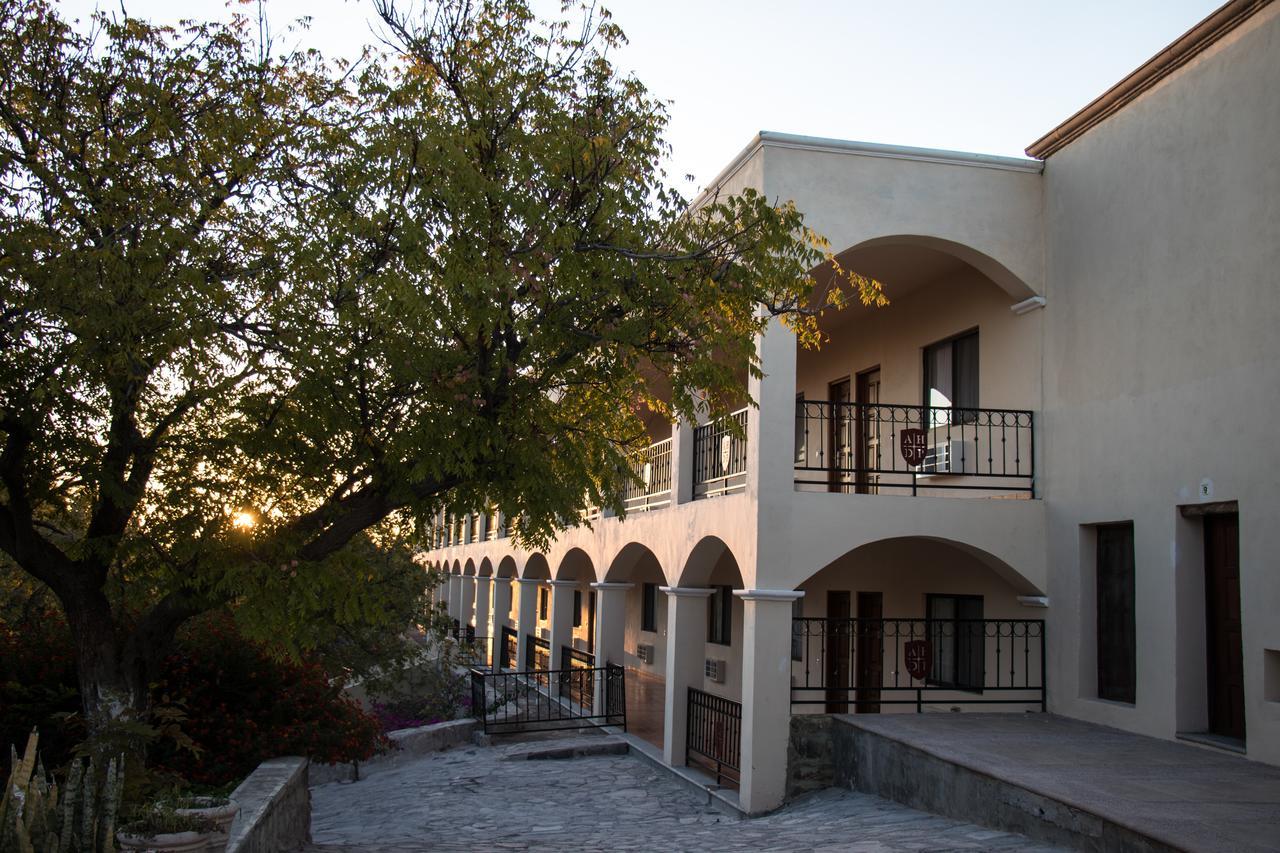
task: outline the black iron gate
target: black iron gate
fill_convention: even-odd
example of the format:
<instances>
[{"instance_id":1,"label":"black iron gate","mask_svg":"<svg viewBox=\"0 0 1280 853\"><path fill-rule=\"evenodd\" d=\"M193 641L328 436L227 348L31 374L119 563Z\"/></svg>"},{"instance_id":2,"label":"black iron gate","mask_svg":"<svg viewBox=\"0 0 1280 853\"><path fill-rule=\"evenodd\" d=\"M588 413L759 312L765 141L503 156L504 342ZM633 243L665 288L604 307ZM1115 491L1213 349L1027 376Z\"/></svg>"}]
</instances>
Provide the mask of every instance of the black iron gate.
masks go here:
<instances>
[{"instance_id":1,"label":"black iron gate","mask_svg":"<svg viewBox=\"0 0 1280 853\"><path fill-rule=\"evenodd\" d=\"M518 631L508 626L501 626L501 643L499 647L499 654L498 669L513 669L518 653Z\"/></svg>"},{"instance_id":2,"label":"black iron gate","mask_svg":"<svg viewBox=\"0 0 1280 853\"><path fill-rule=\"evenodd\" d=\"M715 772L717 784L727 779L735 783L739 782L742 708L740 703L689 687L687 713L686 762L692 764L702 764Z\"/></svg>"},{"instance_id":3,"label":"black iron gate","mask_svg":"<svg viewBox=\"0 0 1280 853\"><path fill-rule=\"evenodd\" d=\"M486 734L502 734L529 731L549 731L607 725L619 726L626 731L625 670L620 666L611 664L603 667L577 667L568 669L521 672L487 672L476 669L471 670L472 706L482 721ZM603 708L596 708L594 700L585 704L573 700L574 695L591 696L598 679L603 681ZM560 695L554 695L553 686L557 687Z\"/></svg>"}]
</instances>

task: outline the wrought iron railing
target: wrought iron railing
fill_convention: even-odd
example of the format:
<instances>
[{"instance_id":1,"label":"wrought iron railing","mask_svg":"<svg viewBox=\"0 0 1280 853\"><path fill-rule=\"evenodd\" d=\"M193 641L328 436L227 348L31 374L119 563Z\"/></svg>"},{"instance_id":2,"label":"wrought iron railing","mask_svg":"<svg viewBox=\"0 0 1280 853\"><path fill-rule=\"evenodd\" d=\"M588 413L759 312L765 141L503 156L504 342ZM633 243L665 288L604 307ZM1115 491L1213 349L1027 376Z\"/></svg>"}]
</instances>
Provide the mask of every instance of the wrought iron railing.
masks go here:
<instances>
[{"instance_id":1,"label":"wrought iron railing","mask_svg":"<svg viewBox=\"0 0 1280 853\"><path fill-rule=\"evenodd\" d=\"M525 662L524 660L525 669L531 671L544 671L550 669L550 645L547 640L529 633L526 637Z\"/></svg>"},{"instance_id":2,"label":"wrought iron railing","mask_svg":"<svg viewBox=\"0 0 1280 853\"><path fill-rule=\"evenodd\" d=\"M695 428L694 435L693 493L695 498L710 497L741 491L746 487L747 453L746 427L748 409L744 409Z\"/></svg>"},{"instance_id":3,"label":"wrought iron railing","mask_svg":"<svg viewBox=\"0 0 1280 853\"><path fill-rule=\"evenodd\" d=\"M690 687L688 693L686 748L686 762L692 764L701 764L713 770L719 785L726 779L736 783L739 779L742 718L742 704Z\"/></svg>"},{"instance_id":4,"label":"wrought iron railing","mask_svg":"<svg viewBox=\"0 0 1280 853\"><path fill-rule=\"evenodd\" d=\"M1005 619L839 618L794 618L791 705L825 705L828 712L877 711L881 705L913 705L922 712L926 703L948 706L1006 704L1038 706L1041 711L1047 710L1045 628L1044 620Z\"/></svg>"},{"instance_id":5,"label":"wrought iron railing","mask_svg":"<svg viewBox=\"0 0 1280 853\"><path fill-rule=\"evenodd\" d=\"M604 667L576 668L515 673L471 671L471 703L487 734L502 734L526 731L547 731L605 725L626 727L625 674L623 667L613 664ZM590 694L598 680L603 684L603 706L597 709L593 702L585 705L567 698L574 694ZM561 697L554 696L546 687L553 683L561 685Z\"/></svg>"},{"instance_id":6,"label":"wrought iron railing","mask_svg":"<svg viewBox=\"0 0 1280 853\"><path fill-rule=\"evenodd\" d=\"M657 509L670 505L672 492L671 438L651 444L645 451L643 458L636 466L633 472L637 480L628 482L624 490L623 502L627 512L640 512Z\"/></svg>"},{"instance_id":7,"label":"wrought iron railing","mask_svg":"<svg viewBox=\"0 0 1280 853\"><path fill-rule=\"evenodd\" d=\"M594 679L588 679L571 679L562 681L560 685L561 695L589 709L594 701ZM595 655L567 646L561 646L561 655L560 666L562 671L577 670L595 670Z\"/></svg>"},{"instance_id":8,"label":"wrought iron railing","mask_svg":"<svg viewBox=\"0 0 1280 853\"><path fill-rule=\"evenodd\" d=\"M1034 496L1034 415L1028 410L938 408L926 406L797 400L795 482L804 486L820 486L832 491L867 493L888 492L917 494L920 489L1024 493Z\"/></svg>"},{"instance_id":9,"label":"wrought iron railing","mask_svg":"<svg viewBox=\"0 0 1280 853\"><path fill-rule=\"evenodd\" d=\"M499 669L506 670L514 668L518 653L518 632L509 626L501 626L501 643L499 649L499 659L497 665Z\"/></svg>"}]
</instances>

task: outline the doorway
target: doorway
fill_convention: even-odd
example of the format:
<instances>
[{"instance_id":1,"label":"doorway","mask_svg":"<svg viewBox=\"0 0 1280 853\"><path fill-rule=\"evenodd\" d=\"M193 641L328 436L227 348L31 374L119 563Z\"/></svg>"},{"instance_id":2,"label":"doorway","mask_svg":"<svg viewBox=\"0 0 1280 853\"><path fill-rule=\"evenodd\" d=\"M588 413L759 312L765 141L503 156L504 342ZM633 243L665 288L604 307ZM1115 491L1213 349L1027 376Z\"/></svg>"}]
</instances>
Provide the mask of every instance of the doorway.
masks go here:
<instances>
[{"instance_id":1,"label":"doorway","mask_svg":"<svg viewBox=\"0 0 1280 853\"><path fill-rule=\"evenodd\" d=\"M855 445L856 459L855 492L861 494L878 494L879 474L870 472L880 467L880 422L878 405L880 400L880 370L877 366L857 374L855 394Z\"/></svg>"},{"instance_id":2,"label":"doorway","mask_svg":"<svg viewBox=\"0 0 1280 853\"><path fill-rule=\"evenodd\" d=\"M1204 515L1205 583L1209 730L1213 734L1243 742L1245 738L1245 719L1239 552L1239 525L1237 512Z\"/></svg>"},{"instance_id":3,"label":"doorway","mask_svg":"<svg viewBox=\"0 0 1280 853\"><path fill-rule=\"evenodd\" d=\"M883 612L881 592L858 592L857 597L857 622L856 663L857 686L855 709L856 713L880 713L880 687L883 682Z\"/></svg>"},{"instance_id":4,"label":"doorway","mask_svg":"<svg viewBox=\"0 0 1280 853\"><path fill-rule=\"evenodd\" d=\"M848 713L848 690L851 686L852 665L851 596L849 591L828 590L827 595L827 607L826 611L828 631L825 668L825 683L828 687L826 707L826 713Z\"/></svg>"},{"instance_id":5,"label":"doorway","mask_svg":"<svg viewBox=\"0 0 1280 853\"><path fill-rule=\"evenodd\" d=\"M829 492L849 493L851 484L850 472L854 462L854 418L851 404L851 382L847 377L829 384L830 432L827 451L828 455Z\"/></svg>"}]
</instances>

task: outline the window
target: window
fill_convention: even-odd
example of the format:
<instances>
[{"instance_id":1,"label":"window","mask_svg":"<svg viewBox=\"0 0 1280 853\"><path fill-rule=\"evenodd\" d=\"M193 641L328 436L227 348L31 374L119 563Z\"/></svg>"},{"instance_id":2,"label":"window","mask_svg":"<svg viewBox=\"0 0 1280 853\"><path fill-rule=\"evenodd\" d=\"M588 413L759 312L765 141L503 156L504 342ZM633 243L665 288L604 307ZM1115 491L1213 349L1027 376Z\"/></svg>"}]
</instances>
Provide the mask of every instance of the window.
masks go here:
<instances>
[{"instance_id":1,"label":"window","mask_svg":"<svg viewBox=\"0 0 1280 853\"><path fill-rule=\"evenodd\" d=\"M657 619L656 615L658 586L654 583L644 583L642 591L642 602L641 631L656 632L656 625Z\"/></svg>"},{"instance_id":2,"label":"window","mask_svg":"<svg viewBox=\"0 0 1280 853\"><path fill-rule=\"evenodd\" d=\"M538 611L540 620L546 620L548 617L549 601L549 590L545 587L539 587L539 606Z\"/></svg>"},{"instance_id":3,"label":"window","mask_svg":"<svg viewBox=\"0 0 1280 853\"><path fill-rule=\"evenodd\" d=\"M927 684L977 692L981 691L985 673L985 627L983 623L983 599L980 595L927 595L927 632L931 645L932 660Z\"/></svg>"},{"instance_id":4,"label":"window","mask_svg":"<svg viewBox=\"0 0 1280 853\"><path fill-rule=\"evenodd\" d=\"M979 407L978 378L979 339L977 330L924 348L924 387L923 402L930 410L949 409L975 409ZM974 418L970 413L935 412L930 411L931 418L924 426L937 426L952 422L968 422Z\"/></svg>"},{"instance_id":5,"label":"window","mask_svg":"<svg viewBox=\"0 0 1280 853\"><path fill-rule=\"evenodd\" d=\"M796 408L794 432L794 458L796 463L807 464L807 434L805 398L803 393L798 393L796 397Z\"/></svg>"},{"instance_id":6,"label":"window","mask_svg":"<svg viewBox=\"0 0 1280 853\"><path fill-rule=\"evenodd\" d=\"M713 586L713 593L708 599L708 642L721 645L731 645L731 618L732 596L731 587L724 585Z\"/></svg>"},{"instance_id":7,"label":"window","mask_svg":"<svg viewBox=\"0 0 1280 853\"><path fill-rule=\"evenodd\" d=\"M573 595L573 627L579 627L582 625L582 598L580 590L575 589Z\"/></svg>"},{"instance_id":8,"label":"window","mask_svg":"<svg viewBox=\"0 0 1280 853\"><path fill-rule=\"evenodd\" d=\"M804 647L805 643L804 623L800 621L803 617L803 598L798 598L793 601L792 610L792 619L791 660L796 661L803 660Z\"/></svg>"},{"instance_id":9,"label":"window","mask_svg":"<svg viewBox=\"0 0 1280 853\"><path fill-rule=\"evenodd\" d=\"M1135 572L1133 523L1096 526L1097 654L1098 698L1134 704L1136 696L1136 661Z\"/></svg>"}]
</instances>

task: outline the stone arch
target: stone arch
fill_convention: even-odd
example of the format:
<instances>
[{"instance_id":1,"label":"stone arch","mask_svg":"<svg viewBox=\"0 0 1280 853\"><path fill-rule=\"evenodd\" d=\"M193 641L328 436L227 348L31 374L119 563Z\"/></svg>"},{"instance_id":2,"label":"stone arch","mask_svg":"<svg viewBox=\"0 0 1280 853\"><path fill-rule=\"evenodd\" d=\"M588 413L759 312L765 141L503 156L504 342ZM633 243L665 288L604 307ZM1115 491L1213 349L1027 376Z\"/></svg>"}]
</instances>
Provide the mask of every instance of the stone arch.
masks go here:
<instances>
[{"instance_id":1,"label":"stone arch","mask_svg":"<svg viewBox=\"0 0 1280 853\"><path fill-rule=\"evenodd\" d=\"M740 588L742 584L742 575L736 558L725 542L716 536L706 536L697 543L687 557L679 575L677 586L703 587L711 584L716 577L732 573L736 578L736 582L727 584Z\"/></svg>"},{"instance_id":2,"label":"stone arch","mask_svg":"<svg viewBox=\"0 0 1280 853\"><path fill-rule=\"evenodd\" d=\"M561 559L555 573L555 580L576 580L582 582L596 581L596 575L594 565L590 557L581 548L572 548Z\"/></svg>"},{"instance_id":3,"label":"stone arch","mask_svg":"<svg viewBox=\"0 0 1280 853\"><path fill-rule=\"evenodd\" d=\"M510 554L501 558L494 576L505 578L515 578L518 574L516 561Z\"/></svg>"},{"instance_id":4,"label":"stone arch","mask_svg":"<svg viewBox=\"0 0 1280 853\"><path fill-rule=\"evenodd\" d=\"M481 561L477 569L477 575L481 577L489 577L493 575L493 564L489 557L484 557Z\"/></svg>"},{"instance_id":5,"label":"stone arch","mask_svg":"<svg viewBox=\"0 0 1280 853\"><path fill-rule=\"evenodd\" d=\"M465 563L463 569L463 574L467 576L476 576L476 565L473 559L468 558Z\"/></svg>"},{"instance_id":6,"label":"stone arch","mask_svg":"<svg viewBox=\"0 0 1280 853\"><path fill-rule=\"evenodd\" d=\"M915 246L948 255L974 268L1003 290L1017 303L1039 294L1022 278L1010 270L1004 263L984 252L965 244L944 238L920 234L894 234L863 240L838 253L837 258L842 264L857 271L856 256L861 250L895 246Z\"/></svg>"},{"instance_id":7,"label":"stone arch","mask_svg":"<svg viewBox=\"0 0 1280 853\"><path fill-rule=\"evenodd\" d=\"M551 576L549 565L545 555L539 553L535 553L529 556L520 575L521 579L528 579L549 580Z\"/></svg>"},{"instance_id":8,"label":"stone arch","mask_svg":"<svg viewBox=\"0 0 1280 853\"><path fill-rule=\"evenodd\" d=\"M639 580L647 582L666 582L666 577L663 568L654 553L647 547L637 542L631 542L624 546L609 564L604 576L605 582L627 582Z\"/></svg>"}]
</instances>

